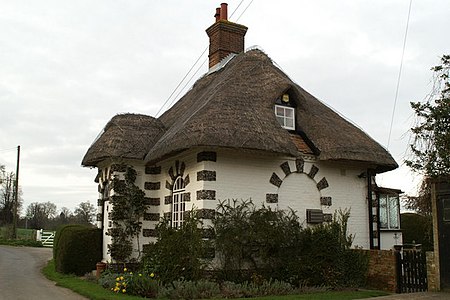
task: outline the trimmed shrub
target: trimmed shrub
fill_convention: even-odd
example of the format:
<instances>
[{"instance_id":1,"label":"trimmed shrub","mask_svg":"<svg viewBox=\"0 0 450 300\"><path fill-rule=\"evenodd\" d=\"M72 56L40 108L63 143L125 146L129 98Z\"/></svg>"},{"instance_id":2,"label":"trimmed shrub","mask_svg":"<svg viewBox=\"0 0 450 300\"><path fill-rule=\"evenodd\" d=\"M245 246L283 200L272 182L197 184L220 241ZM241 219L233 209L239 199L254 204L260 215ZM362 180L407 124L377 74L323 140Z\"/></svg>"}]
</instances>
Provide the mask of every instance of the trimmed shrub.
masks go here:
<instances>
[{"instance_id":1,"label":"trimmed shrub","mask_svg":"<svg viewBox=\"0 0 450 300\"><path fill-rule=\"evenodd\" d=\"M58 250L58 246L59 240L61 235L64 231L65 230L69 228L88 228L84 225L74 224L70 224L66 225L63 225L57 228L57 231L56 231L53 243L53 259L56 260Z\"/></svg>"},{"instance_id":2,"label":"trimmed shrub","mask_svg":"<svg viewBox=\"0 0 450 300\"><path fill-rule=\"evenodd\" d=\"M74 274L80 276L95 269L96 267L96 263L102 259L102 234L101 229L75 226L68 227L60 231L56 251L55 263L56 271L67 274Z\"/></svg>"}]
</instances>

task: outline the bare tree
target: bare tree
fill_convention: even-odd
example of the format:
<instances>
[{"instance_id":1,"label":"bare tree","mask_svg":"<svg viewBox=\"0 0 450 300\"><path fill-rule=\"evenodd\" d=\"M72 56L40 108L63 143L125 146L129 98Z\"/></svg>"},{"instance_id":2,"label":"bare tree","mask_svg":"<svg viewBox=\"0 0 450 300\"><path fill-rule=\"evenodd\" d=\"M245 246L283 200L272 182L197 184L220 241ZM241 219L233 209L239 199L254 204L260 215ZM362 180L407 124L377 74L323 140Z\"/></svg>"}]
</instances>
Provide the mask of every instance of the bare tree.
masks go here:
<instances>
[{"instance_id":1,"label":"bare tree","mask_svg":"<svg viewBox=\"0 0 450 300\"><path fill-rule=\"evenodd\" d=\"M29 205L26 212L27 216L30 221L30 228L39 229L43 228L47 225L49 220L55 217L56 213L56 204L49 202L42 203L34 202Z\"/></svg>"},{"instance_id":2,"label":"bare tree","mask_svg":"<svg viewBox=\"0 0 450 300\"><path fill-rule=\"evenodd\" d=\"M66 207L61 207L59 216L56 217L57 220L58 218L57 222L59 225L64 224L68 224L73 217L73 216L72 212Z\"/></svg>"},{"instance_id":3,"label":"bare tree","mask_svg":"<svg viewBox=\"0 0 450 300\"><path fill-rule=\"evenodd\" d=\"M0 166L0 224L12 224L14 216L15 196L15 183L16 185L15 175L13 172L7 173L5 171L4 166ZM19 186L19 194L17 198L17 213L20 212L23 200L21 196L22 192Z\"/></svg>"},{"instance_id":4,"label":"bare tree","mask_svg":"<svg viewBox=\"0 0 450 300\"><path fill-rule=\"evenodd\" d=\"M96 215L96 210L95 206L88 201L86 202L81 202L75 210L74 215L78 223L85 224L93 224L95 215Z\"/></svg>"}]
</instances>

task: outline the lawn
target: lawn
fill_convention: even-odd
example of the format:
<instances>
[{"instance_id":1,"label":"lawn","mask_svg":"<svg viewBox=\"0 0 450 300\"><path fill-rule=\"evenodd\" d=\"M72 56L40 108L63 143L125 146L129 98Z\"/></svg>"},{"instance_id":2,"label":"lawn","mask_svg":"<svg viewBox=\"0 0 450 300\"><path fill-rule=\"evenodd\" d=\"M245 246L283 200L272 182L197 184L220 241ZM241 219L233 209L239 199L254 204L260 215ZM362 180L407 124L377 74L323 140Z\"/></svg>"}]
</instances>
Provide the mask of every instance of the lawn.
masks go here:
<instances>
[{"instance_id":1,"label":"lawn","mask_svg":"<svg viewBox=\"0 0 450 300\"><path fill-rule=\"evenodd\" d=\"M20 246L41 247L42 247L42 243L40 242L35 241L36 230L30 229L26 229L18 228L17 231L17 239L13 240L12 239L4 238L9 236L8 231L12 229L8 227L0 227L0 245Z\"/></svg>"},{"instance_id":2,"label":"lawn","mask_svg":"<svg viewBox=\"0 0 450 300\"><path fill-rule=\"evenodd\" d=\"M79 277L72 275L65 275L55 272L54 261L50 261L43 270L44 275L49 279L56 282L60 286L70 289L90 299L99 300L104 300L127 299L131 300L144 299L140 297L121 294L115 294L110 291L103 288L94 282L87 281ZM336 300L359 299L375 297L388 295L388 293L380 291L360 290L355 291L334 291L311 293L296 295L278 296L260 297L250 298L256 300L288 300L301 299L316 300L327 299ZM248 298L241 298L244 299L250 299Z\"/></svg>"}]
</instances>

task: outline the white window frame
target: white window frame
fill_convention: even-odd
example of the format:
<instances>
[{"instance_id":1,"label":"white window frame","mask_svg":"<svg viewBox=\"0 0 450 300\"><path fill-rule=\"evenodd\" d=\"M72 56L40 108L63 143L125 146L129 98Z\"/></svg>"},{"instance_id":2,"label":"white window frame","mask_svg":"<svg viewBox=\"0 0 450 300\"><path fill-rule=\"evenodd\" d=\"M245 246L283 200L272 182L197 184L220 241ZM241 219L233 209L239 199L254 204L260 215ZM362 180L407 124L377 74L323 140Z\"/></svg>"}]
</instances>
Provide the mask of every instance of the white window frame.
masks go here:
<instances>
[{"instance_id":1,"label":"white window frame","mask_svg":"<svg viewBox=\"0 0 450 300\"><path fill-rule=\"evenodd\" d=\"M397 195L387 194L379 194L379 212L380 230L400 230L400 215L399 198ZM393 218L395 218L397 224L392 224Z\"/></svg>"},{"instance_id":2,"label":"white window frame","mask_svg":"<svg viewBox=\"0 0 450 300\"><path fill-rule=\"evenodd\" d=\"M279 105L275 105L275 114L277 118L278 121L283 128L290 130L295 130L295 109L292 107L285 106ZM288 126L287 124L288 119L292 121L292 126ZM287 116L287 111L291 112L292 117ZM279 110L282 110L282 114L279 114Z\"/></svg>"},{"instance_id":3,"label":"white window frame","mask_svg":"<svg viewBox=\"0 0 450 300\"><path fill-rule=\"evenodd\" d=\"M184 182L181 176L180 176L175 179L172 191L172 204L171 208L172 222L172 228L181 228L184 222L185 204L184 197L184 193L185 189L184 186Z\"/></svg>"}]
</instances>

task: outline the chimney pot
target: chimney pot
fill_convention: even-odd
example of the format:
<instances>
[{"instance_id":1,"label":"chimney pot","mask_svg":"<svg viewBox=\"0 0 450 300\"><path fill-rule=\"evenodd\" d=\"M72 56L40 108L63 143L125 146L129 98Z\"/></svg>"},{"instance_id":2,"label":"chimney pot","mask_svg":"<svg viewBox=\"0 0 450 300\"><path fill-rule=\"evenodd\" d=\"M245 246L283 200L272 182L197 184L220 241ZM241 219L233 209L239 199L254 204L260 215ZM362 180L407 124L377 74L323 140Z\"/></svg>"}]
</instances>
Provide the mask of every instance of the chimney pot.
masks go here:
<instances>
[{"instance_id":1,"label":"chimney pot","mask_svg":"<svg viewBox=\"0 0 450 300\"><path fill-rule=\"evenodd\" d=\"M222 3L220 8L216 8L215 21L206 31L207 34L210 40L209 47L209 67L211 68L217 64L223 59L232 53L238 54L244 51L244 39L247 29L245 26L231 22L227 20L227 3Z\"/></svg>"},{"instance_id":2,"label":"chimney pot","mask_svg":"<svg viewBox=\"0 0 450 300\"><path fill-rule=\"evenodd\" d=\"M227 20L227 8L228 4L226 3L221 3L220 14L220 20Z\"/></svg>"},{"instance_id":3,"label":"chimney pot","mask_svg":"<svg viewBox=\"0 0 450 300\"><path fill-rule=\"evenodd\" d=\"M214 16L216 20L216 22L220 20L220 14L221 8L219 7L217 8L216 9L216 14Z\"/></svg>"}]
</instances>

